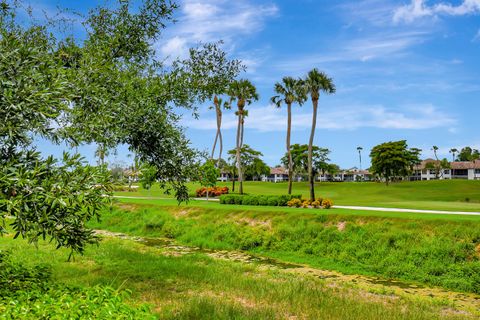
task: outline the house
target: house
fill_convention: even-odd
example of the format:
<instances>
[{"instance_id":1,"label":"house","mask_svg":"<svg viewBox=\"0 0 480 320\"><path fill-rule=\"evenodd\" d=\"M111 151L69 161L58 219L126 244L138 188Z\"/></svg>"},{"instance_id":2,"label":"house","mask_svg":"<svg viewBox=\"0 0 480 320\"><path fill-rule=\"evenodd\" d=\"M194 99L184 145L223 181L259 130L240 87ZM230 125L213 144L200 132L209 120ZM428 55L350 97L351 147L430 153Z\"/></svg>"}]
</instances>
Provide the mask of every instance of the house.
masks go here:
<instances>
[{"instance_id":1,"label":"house","mask_svg":"<svg viewBox=\"0 0 480 320\"><path fill-rule=\"evenodd\" d=\"M450 168L446 168L440 169L438 173L436 168L440 165L440 161L432 159L424 159L419 165L415 166L413 174L410 178L411 181L418 180L433 180L438 179L442 180L451 179L457 179L480 180L480 160L470 161L460 161L450 162Z\"/></svg>"},{"instance_id":2,"label":"house","mask_svg":"<svg viewBox=\"0 0 480 320\"><path fill-rule=\"evenodd\" d=\"M373 179L371 173L367 170L360 170L356 167L345 170L340 171L334 175L327 172L322 174L318 175L317 180L322 181L352 182L357 181L370 181Z\"/></svg>"},{"instance_id":3,"label":"house","mask_svg":"<svg viewBox=\"0 0 480 320\"><path fill-rule=\"evenodd\" d=\"M282 167L271 167L270 170L270 175L266 176L262 176L262 181L274 182L275 183L279 182L288 181L288 171L286 168Z\"/></svg>"},{"instance_id":4,"label":"house","mask_svg":"<svg viewBox=\"0 0 480 320\"><path fill-rule=\"evenodd\" d=\"M220 175L217 179L217 181L226 182L230 181L231 180L231 176L230 173L222 170L220 173Z\"/></svg>"}]
</instances>

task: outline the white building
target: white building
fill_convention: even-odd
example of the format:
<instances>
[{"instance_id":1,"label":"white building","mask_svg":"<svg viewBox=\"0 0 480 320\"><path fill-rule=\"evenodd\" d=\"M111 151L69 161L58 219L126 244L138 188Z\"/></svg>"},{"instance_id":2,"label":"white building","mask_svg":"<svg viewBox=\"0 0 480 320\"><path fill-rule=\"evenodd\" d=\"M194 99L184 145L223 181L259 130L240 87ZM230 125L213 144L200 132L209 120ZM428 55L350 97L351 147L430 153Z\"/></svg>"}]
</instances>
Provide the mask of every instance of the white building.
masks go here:
<instances>
[{"instance_id":1,"label":"white building","mask_svg":"<svg viewBox=\"0 0 480 320\"><path fill-rule=\"evenodd\" d=\"M432 159L427 159L422 161L419 165L414 168L414 173L410 180L433 180L440 179L438 180L457 179L476 180L480 180L480 160L470 161L460 161L450 162L450 168L439 169L439 172L431 166L438 167L439 165L439 161Z\"/></svg>"},{"instance_id":2,"label":"white building","mask_svg":"<svg viewBox=\"0 0 480 320\"><path fill-rule=\"evenodd\" d=\"M288 171L286 168L282 167L276 167L272 168L271 166L270 171L270 175L268 176L262 176L262 181L267 182L272 182L276 183L279 182L288 181Z\"/></svg>"}]
</instances>

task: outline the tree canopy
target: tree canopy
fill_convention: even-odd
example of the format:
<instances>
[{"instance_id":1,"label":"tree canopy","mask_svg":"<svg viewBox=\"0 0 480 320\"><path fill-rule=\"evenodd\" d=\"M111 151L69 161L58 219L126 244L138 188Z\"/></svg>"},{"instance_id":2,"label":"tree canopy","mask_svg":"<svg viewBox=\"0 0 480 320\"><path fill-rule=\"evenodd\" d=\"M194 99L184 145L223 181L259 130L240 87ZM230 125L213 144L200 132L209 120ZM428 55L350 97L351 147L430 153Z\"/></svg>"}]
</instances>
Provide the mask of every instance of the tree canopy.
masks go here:
<instances>
[{"instance_id":1,"label":"tree canopy","mask_svg":"<svg viewBox=\"0 0 480 320\"><path fill-rule=\"evenodd\" d=\"M295 174L308 174L308 144L292 144L291 147L291 152L293 164L293 170ZM322 148L317 146L312 146L312 159L313 165L312 167L314 175L318 174L321 171L328 171L328 161L330 160L328 157L330 150L326 148ZM281 159L281 163L286 166L288 163L288 152Z\"/></svg>"},{"instance_id":2,"label":"tree canopy","mask_svg":"<svg viewBox=\"0 0 480 320\"><path fill-rule=\"evenodd\" d=\"M398 177L403 177L408 175L413 170L413 166L420 162L419 157L421 150L414 148L409 149L405 140L390 142L383 143L374 147L371 151L370 155L371 159L371 166L370 171L375 174L376 174L384 179L386 184L388 185L390 181Z\"/></svg>"},{"instance_id":3,"label":"tree canopy","mask_svg":"<svg viewBox=\"0 0 480 320\"><path fill-rule=\"evenodd\" d=\"M189 199L185 182L195 175L198 156L178 123L177 107L191 109L194 113L196 103L203 101L212 94L211 85L217 82L217 69L207 73L212 67L205 47L193 48L187 61L175 61L168 68L158 61L153 45L172 18L176 5L166 0L121 0L95 8L79 23L85 27L86 36L82 38L61 35L49 29L55 21L46 23L18 21L17 16L21 7L14 1L2 0L0 11L0 217L13 216L16 233L35 241L40 237L50 237L60 246L65 246L82 253L85 244L94 240L93 235L85 226L86 221L98 215L101 209L109 203L111 191L109 174L104 166L91 167L80 156L67 154L59 161L51 157L45 158L35 151L34 138L41 137L55 143L66 143L72 146L87 143L96 143L102 155L121 144L127 145L141 163L149 167L149 180L159 182L166 192L174 191L179 201ZM189 61L194 61L199 70L188 68ZM212 55L219 53L213 49Z\"/></svg>"}]
</instances>

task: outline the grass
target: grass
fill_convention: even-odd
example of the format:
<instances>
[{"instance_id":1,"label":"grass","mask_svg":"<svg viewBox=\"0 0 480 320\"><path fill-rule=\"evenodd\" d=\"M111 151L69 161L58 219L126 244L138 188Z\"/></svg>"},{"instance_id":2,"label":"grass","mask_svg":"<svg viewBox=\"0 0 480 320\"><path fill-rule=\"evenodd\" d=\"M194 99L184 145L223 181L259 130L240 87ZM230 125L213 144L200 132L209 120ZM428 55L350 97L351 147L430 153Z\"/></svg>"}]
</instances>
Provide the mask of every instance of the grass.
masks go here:
<instances>
[{"instance_id":1,"label":"grass","mask_svg":"<svg viewBox=\"0 0 480 320\"><path fill-rule=\"evenodd\" d=\"M196 202L188 206L176 206L174 201L156 200L157 205L124 204L125 210L116 209L104 214L102 223L93 223L92 227L146 236L158 236L174 238L183 243L205 248L228 250L243 250L292 262L304 263L317 267L345 272L379 276L416 282L460 291L480 293L480 218L469 216L444 216L404 214L395 214L378 212L376 216L369 214L350 214L343 210L324 210L234 206Z\"/></svg>"},{"instance_id":2,"label":"grass","mask_svg":"<svg viewBox=\"0 0 480 320\"><path fill-rule=\"evenodd\" d=\"M435 181L423 181L394 183L387 187L385 184L371 182L361 183L348 182L338 183L316 183L316 196L333 199L334 203L338 205L373 206L378 207L423 209L457 211L480 211L480 181L458 180L439 180ZM287 183L253 182L249 181L244 184L244 191L250 194L271 195L287 194ZM116 195L166 197L157 185L150 190L140 190L136 192L118 192ZM304 182L294 183L293 194L301 194L306 198L308 194L308 185ZM199 185L191 182L188 186L191 193L195 192ZM218 183L219 186L227 186L231 189L231 183Z\"/></svg>"},{"instance_id":3,"label":"grass","mask_svg":"<svg viewBox=\"0 0 480 320\"><path fill-rule=\"evenodd\" d=\"M314 319L465 319L466 315L457 315L443 311L444 307L434 305L425 301L406 301L368 292L355 292L351 290L326 286L324 281L310 277L300 277L275 270L265 270L256 266L216 260L201 254L182 256L165 256L158 249L145 246L130 240L107 239L98 247L90 247L84 256L77 257L74 262L65 262L68 254L65 250L54 250L53 246L46 243L40 243L38 250L24 241L7 236L0 238L1 247L15 252L14 259L26 266L41 263L47 263L53 267L55 279L58 283L80 286L105 285L120 289L127 288L133 291L131 304L149 303L159 319L283 319L287 318Z\"/></svg>"}]
</instances>

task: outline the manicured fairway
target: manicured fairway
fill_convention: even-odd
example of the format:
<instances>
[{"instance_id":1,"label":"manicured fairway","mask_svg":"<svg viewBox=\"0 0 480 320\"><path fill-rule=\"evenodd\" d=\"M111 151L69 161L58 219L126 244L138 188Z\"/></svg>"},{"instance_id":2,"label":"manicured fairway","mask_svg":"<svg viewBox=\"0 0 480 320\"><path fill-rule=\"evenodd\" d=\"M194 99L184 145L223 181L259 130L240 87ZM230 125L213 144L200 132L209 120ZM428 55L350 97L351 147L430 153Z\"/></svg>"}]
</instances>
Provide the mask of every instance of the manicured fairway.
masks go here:
<instances>
[{"instance_id":1,"label":"manicured fairway","mask_svg":"<svg viewBox=\"0 0 480 320\"><path fill-rule=\"evenodd\" d=\"M480 181L456 180L447 180L443 181L423 181L394 183L389 186L379 183L316 183L316 196L333 199L334 203L340 205L385 207L457 211L480 211ZM251 194L269 195L286 194L287 190L287 183L254 182L248 181L243 188L245 192ZM136 192L118 192L117 195L140 196L153 196L160 197L165 195L156 186L151 190L140 190ZM293 192L307 197L308 193L307 183L294 183ZM192 194L200 185L192 183L188 186ZM225 185L231 188L231 183L219 183L219 185Z\"/></svg>"}]
</instances>

